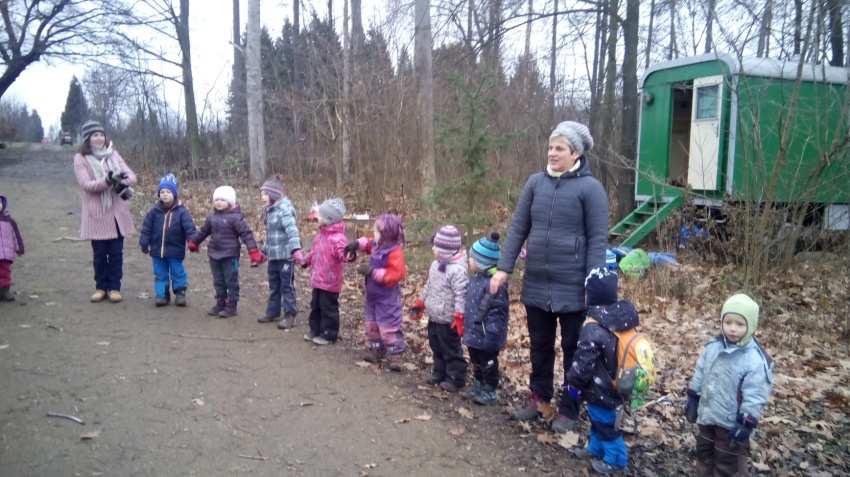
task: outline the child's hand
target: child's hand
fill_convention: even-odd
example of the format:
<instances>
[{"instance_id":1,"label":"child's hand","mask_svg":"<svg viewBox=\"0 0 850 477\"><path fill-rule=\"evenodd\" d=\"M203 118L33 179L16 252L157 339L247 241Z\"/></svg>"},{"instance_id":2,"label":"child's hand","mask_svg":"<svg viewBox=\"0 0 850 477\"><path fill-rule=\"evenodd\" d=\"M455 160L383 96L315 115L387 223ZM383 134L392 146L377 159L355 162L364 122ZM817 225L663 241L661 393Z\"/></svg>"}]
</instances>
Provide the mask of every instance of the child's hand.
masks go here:
<instances>
[{"instance_id":1,"label":"child's hand","mask_svg":"<svg viewBox=\"0 0 850 477\"><path fill-rule=\"evenodd\" d=\"M368 277L372 272L372 267L367 263L361 263L357 268L357 272L365 277Z\"/></svg>"},{"instance_id":2,"label":"child's hand","mask_svg":"<svg viewBox=\"0 0 850 477\"><path fill-rule=\"evenodd\" d=\"M748 440L752 431L757 427L758 423L757 419L749 415L742 415L738 414L736 422L736 427L730 431L730 437L736 444L745 444Z\"/></svg>"},{"instance_id":3,"label":"child's hand","mask_svg":"<svg viewBox=\"0 0 850 477\"><path fill-rule=\"evenodd\" d=\"M576 388L571 385L568 384L566 387L566 391L567 393L571 398L574 402L580 402L582 397L582 393L581 389Z\"/></svg>"},{"instance_id":4,"label":"child's hand","mask_svg":"<svg viewBox=\"0 0 850 477\"><path fill-rule=\"evenodd\" d=\"M292 259L295 264L304 266L304 256L301 250L297 248L292 254Z\"/></svg>"},{"instance_id":5,"label":"child's hand","mask_svg":"<svg viewBox=\"0 0 850 477\"><path fill-rule=\"evenodd\" d=\"M463 337L464 333L464 317L463 313L459 312L455 312L453 316L453 321L450 328L455 330L459 336Z\"/></svg>"},{"instance_id":6,"label":"child's hand","mask_svg":"<svg viewBox=\"0 0 850 477\"><path fill-rule=\"evenodd\" d=\"M411 320L418 321L423 317L425 309L425 304L421 298L417 298L416 302L409 309L409 317Z\"/></svg>"},{"instance_id":7,"label":"child's hand","mask_svg":"<svg viewBox=\"0 0 850 477\"><path fill-rule=\"evenodd\" d=\"M191 240L187 240L187 247L189 251L193 253L197 253L199 249L199 247L197 243Z\"/></svg>"},{"instance_id":8,"label":"child's hand","mask_svg":"<svg viewBox=\"0 0 850 477\"><path fill-rule=\"evenodd\" d=\"M251 267L256 267L266 261L266 257L260 250L255 248L249 251L249 255L251 263Z\"/></svg>"},{"instance_id":9,"label":"child's hand","mask_svg":"<svg viewBox=\"0 0 850 477\"><path fill-rule=\"evenodd\" d=\"M150 253L150 248L146 246L141 246L140 249L142 253L146 255Z\"/></svg>"}]
</instances>

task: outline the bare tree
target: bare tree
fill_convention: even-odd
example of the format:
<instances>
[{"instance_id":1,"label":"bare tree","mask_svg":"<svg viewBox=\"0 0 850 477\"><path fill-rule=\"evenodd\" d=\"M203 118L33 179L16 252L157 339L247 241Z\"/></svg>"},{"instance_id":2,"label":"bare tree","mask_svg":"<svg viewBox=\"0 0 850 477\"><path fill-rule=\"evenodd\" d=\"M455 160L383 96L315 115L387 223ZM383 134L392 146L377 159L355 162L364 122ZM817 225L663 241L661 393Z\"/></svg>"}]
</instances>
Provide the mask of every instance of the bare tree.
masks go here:
<instances>
[{"instance_id":1,"label":"bare tree","mask_svg":"<svg viewBox=\"0 0 850 477\"><path fill-rule=\"evenodd\" d=\"M669 45L667 59L670 60L679 56L678 49L676 31L677 5L677 0L669 0L670 22L670 28Z\"/></svg>"},{"instance_id":2,"label":"bare tree","mask_svg":"<svg viewBox=\"0 0 850 477\"><path fill-rule=\"evenodd\" d=\"M247 96L248 118L248 134L250 161L250 177L253 182L257 183L263 180L266 174L265 139L264 135L263 102L260 31L260 0L249 0L247 34Z\"/></svg>"},{"instance_id":3,"label":"bare tree","mask_svg":"<svg viewBox=\"0 0 850 477\"><path fill-rule=\"evenodd\" d=\"M557 59L557 38L558 0L553 0L553 5L554 11L552 17L552 22L549 71L549 89L551 97L550 100L550 118L553 123L556 122L555 103L555 93L557 85L556 67Z\"/></svg>"},{"instance_id":4,"label":"bare tree","mask_svg":"<svg viewBox=\"0 0 850 477\"><path fill-rule=\"evenodd\" d=\"M827 0L827 4L829 9L829 18L830 34L831 54L830 65L835 66L844 66L844 54L843 50L844 44L842 22L841 8L845 1L843 0Z\"/></svg>"},{"instance_id":5,"label":"bare tree","mask_svg":"<svg viewBox=\"0 0 850 477\"><path fill-rule=\"evenodd\" d=\"M349 30L349 0L343 0L343 67L342 84L343 88L342 97L342 107L337 110L341 112L341 137L342 147L341 162L337 168L337 173L336 182L337 188L341 188L346 178L350 176L351 170L351 141L349 128L350 116L351 84L351 36Z\"/></svg>"},{"instance_id":6,"label":"bare tree","mask_svg":"<svg viewBox=\"0 0 850 477\"><path fill-rule=\"evenodd\" d=\"M649 21L647 31L647 39L645 55L645 63L644 67L645 69L649 68L651 56L652 47L653 43L654 23L655 17L655 0L651 0L650 4L649 13Z\"/></svg>"},{"instance_id":7,"label":"bare tree","mask_svg":"<svg viewBox=\"0 0 850 477\"><path fill-rule=\"evenodd\" d=\"M773 0L766 0L758 37L757 57L768 57L770 45L769 44L772 26Z\"/></svg>"},{"instance_id":8,"label":"bare tree","mask_svg":"<svg viewBox=\"0 0 850 477\"><path fill-rule=\"evenodd\" d=\"M640 13L639 8L639 0L626 0L626 15L623 25L624 51L622 70L623 84L622 101L621 140L620 151L623 163L619 165L617 173L618 177L617 184L618 201L617 220L626 216L634 207L633 193L634 181L634 169L638 128L638 88L637 69Z\"/></svg>"},{"instance_id":9,"label":"bare tree","mask_svg":"<svg viewBox=\"0 0 850 477\"><path fill-rule=\"evenodd\" d=\"M294 31L297 35L300 31L300 0L293 0L293 25Z\"/></svg>"},{"instance_id":10,"label":"bare tree","mask_svg":"<svg viewBox=\"0 0 850 477\"><path fill-rule=\"evenodd\" d=\"M801 51L801 37L803 10L803 0L794 0L795 15L794 18L794 55L800 55Z\"/></svg>"},{"instance_id":11,"label":"bare tree","mask_svg":"<svg viewBox=\"0 0 850 477\"><path fill-rule=\"evenodd\" d=\"M434 114L433 91L432 52L431 21L430 16L430 0L415 0L415 72L417 87L417 93L419 124L419 144L418 148L422 183L421 188L423 195L431 193L436 183L434 140Z\"/></svg>"},{"instance_id":12,"label":"bare tree","mask_svg":"<svg viewBox=\"0 0 850 477\"><path fill-rule=\"evenodd\" d=\"M710 53L713 49L713 24L715 17L715 12L716 0L709 0L707 4L706 11L706 36L704 53Z\"/></svg>"},{"instance_id":13,"label":"bare tree","mask_svg":"<svg viewBox=\"0 0 850 477\"><path fill-rule=\"evenodd\" d=\"M28 66L44 58L78 58L98 55L98 49L109 40L109 33L105 26L106 11L99 7L99 1L61 0L0 0L0 15L3 21L3 28L0 32L0 59L4 68L0 78L0 98Z\"/></svg>"}]
</instances>

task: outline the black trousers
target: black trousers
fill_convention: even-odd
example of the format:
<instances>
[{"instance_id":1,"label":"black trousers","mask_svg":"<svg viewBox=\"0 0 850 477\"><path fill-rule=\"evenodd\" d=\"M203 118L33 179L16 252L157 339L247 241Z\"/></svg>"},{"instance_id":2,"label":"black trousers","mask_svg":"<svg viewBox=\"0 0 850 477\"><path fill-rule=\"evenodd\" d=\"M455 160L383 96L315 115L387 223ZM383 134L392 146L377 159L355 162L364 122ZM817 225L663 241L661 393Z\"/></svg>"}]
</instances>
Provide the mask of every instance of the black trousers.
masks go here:
<instances>
[{"instance_id":1,"label":"black trousers","mask_svg":"<svg viewBox=\"0 0 850 477\"><path fill-rule=\"evenodd\" d=\"M544 401L549 402L554 394L554 370L556 334L558 323L561 329L561 344L563 355L563 368L565 372L571 366L577 346L578 337L585 318L584 310L567 313L555 313L531 306L526 306L528 331L530 336L532 373L530 379L530 385L531 391ZM568 393L562 392L558 408L560 413L570 418L578 418L579 405L569 397Z\"/></svg>"},{"instance_id":2,"label":"black trousers","mask_svg":"<svg viewBox=\"0 0 850 477\"><path fill-rule=\"evenodd\" d=\"M228 258L217 259L209 258L211 272L213 276L213 283L217 300L226 300L233 303L238 302L239 296L239 257L226 257Z\"/></svg>"},{"instance_id":3,"label":"black trousers","mask_svg":"<svg viewBox=\"0 0 850 477\"><path fill-rule=\"evenodd\" d=\"M340 321L339 308L339 293L313 288L311 302L311 311L309 317L310 333L315 336L320 336L334 343L338 338Z\"/></svg>"},{"instance_id":4,"label":"black trousers","mask_svg":"<svg viewBox=\"0 0 850 477\"><path fill-rule=\"evenodd\" d=\"M499 351L493 352L489 352L474 348L468 347L474 378L485 386L490 387L494 389L498 387L500 377L498 359Z\"/></svg>"},{"instance_id":5,"label":"black trousers","mask_svg":"<svg viewBox=\"0 0 850 477\"><path fill-rule=\"evenodd\" d=\"M96 289L107 291L120 291L123 272L123 238L120 234L116 239L100 240L92 240L91 244L93 252L93 265L96 285Z\"/></svg>"},{"instance_id":6,"label":"black trousers","mask_svg":"<svg viewBox=\"0 0 850 477\"><path fill-rule=\"evenodd\" d=\"M454 329L450 329L450 324L437 323L429 321L427 330L428 334L429 344L433 354L433 376L447 380L459 387L465 386L467 365L463 353L461 338Z\"/></svg>"}]
</instances>

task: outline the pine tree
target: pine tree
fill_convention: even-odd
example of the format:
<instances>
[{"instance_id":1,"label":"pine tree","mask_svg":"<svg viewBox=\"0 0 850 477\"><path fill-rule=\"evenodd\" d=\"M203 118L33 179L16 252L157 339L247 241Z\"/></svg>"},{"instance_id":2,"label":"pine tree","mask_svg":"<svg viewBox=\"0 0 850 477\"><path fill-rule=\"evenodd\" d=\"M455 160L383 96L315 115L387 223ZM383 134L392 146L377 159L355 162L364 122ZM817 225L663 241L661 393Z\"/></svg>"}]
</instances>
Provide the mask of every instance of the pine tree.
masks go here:
<instances>
[{"instance_id":1,"label":"pine tree","mask_svg":"<svg viewBox=\"0 0 850 477\"><path fill-rule=\"evenodd\" d=\"M87 104L80 83L74 75L71 81L65 107L60 120L63 130L70 131L72 135L77 135L80 131L80 127L88 118L89 113Z\"/></svg>"},{"instance_id":2,"label":"pine tree","mask_svg":"<svg viewBox=\"0 0 850 477\"><path fill-rule=\"evenodd\" d=\"M29 117L27 132L27 136L26 140L30 142L41 142L44 137L44 131L42 121L37 111L33 109Z\"/></svg>"}]
</instances>

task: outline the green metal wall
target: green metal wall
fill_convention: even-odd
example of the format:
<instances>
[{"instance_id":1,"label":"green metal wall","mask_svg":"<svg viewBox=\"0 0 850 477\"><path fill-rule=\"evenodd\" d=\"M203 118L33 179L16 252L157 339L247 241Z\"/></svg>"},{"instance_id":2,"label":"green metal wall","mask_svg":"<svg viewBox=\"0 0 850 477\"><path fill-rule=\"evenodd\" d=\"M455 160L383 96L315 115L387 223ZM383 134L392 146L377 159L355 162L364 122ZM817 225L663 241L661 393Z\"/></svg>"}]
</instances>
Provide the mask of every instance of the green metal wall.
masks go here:
<instances>
[{"instance_id":1,"label":"green metal wall","mask_svg":"<svg viewBox=\"0 0 850 477\"><path fill-rule=\"evenodd\" d=\"M665 185L669 170L669 148L673 106L672 101L672 88L674 84L703 77L720 75L729 76L728 66L721 61L709 61L651 73L644 83L644 98L648 93L654 97L651 104L642 103L637 188L636 195L670 195L664 191L675 188ZM719 160L719 168L721 175L718 186L720 196L725 186L723 178L726 168L726 158L728 146L729 104L729 85L727 80L723 88L720 129Z\"/></svg>"},{"instance_id":2,"label":"green metal wall","mask_svg":"<svg viewBox=\"0 0 850 477\"><path fill-rule=\"evenodd\" d=\"M768 78L740 77L738 91L738 131L736 139L733 188L735 197L751 200L764 200L784 202L799 201L827 203L850 203L850 164L847 139L848 89L844 84L801 82L799 86L799 100L793 101L798 85L793 81ZM787 126L789 139L785 148L780 147L783 130Z\"/></svg>"}]
</instances>

